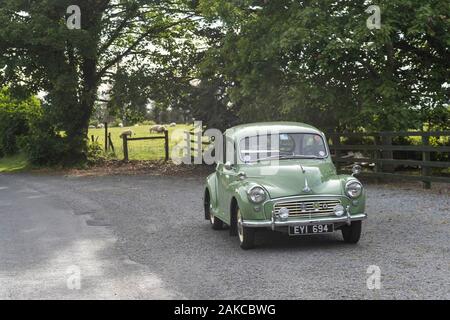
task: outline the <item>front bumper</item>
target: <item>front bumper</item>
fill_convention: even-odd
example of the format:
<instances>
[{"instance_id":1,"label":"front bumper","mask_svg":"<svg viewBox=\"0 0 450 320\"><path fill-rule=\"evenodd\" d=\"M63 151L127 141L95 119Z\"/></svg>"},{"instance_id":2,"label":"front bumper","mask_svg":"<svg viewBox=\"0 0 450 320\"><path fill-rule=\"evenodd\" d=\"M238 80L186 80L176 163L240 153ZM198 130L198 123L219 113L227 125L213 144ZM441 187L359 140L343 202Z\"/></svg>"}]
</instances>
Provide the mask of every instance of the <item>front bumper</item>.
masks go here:
<instances>
[{"instance_id":1,"label":"front bumper","mask_svg":"<svg viewBox=\"0 0 450 320\"><path fill-rule=\"evenodd\" d=\"M342 217L324 217L308 219L303 218L299 219L281 220L274 217L270 220L247 220L242 222L243 227L256 228L272 228L273 231L275 228L282 227L304 225L326 224L345 223L350 225L352 221L359 221L367 219L367 214L363 213L350 215L348 212L347 215Z\"/></svg>"}]
</instances>

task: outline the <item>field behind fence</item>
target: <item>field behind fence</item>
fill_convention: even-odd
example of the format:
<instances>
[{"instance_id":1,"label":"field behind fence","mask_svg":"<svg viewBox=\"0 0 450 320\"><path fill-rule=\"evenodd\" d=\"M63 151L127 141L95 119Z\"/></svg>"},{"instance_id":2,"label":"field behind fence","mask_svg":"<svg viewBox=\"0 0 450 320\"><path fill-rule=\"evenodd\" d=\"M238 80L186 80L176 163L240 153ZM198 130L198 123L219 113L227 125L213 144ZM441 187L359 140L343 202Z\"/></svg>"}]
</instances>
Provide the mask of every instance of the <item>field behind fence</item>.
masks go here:
<instances>
[{"instance_id":1,"label":"field behind fence","mask_svg":"<svg viewBox=\"0 0 450 320\"><path fill-rule=\"evenodd\" d=\"M165 152L164 140L148 140L128 141L128 152L130 160L161 160L165 158ZM149 133L151 125L142 125L137 127L134 126L121 128L117 127L108 128L115 151L115 157L122 159L124 158L123 145L123 140L119 137L123 131L132 130L134 134L131 138L154 137L164 136L163 133ZM183 132L190 129L193 126L181 124L174 127L166 127L169 131L169 150L183 139ZM98 129L89 129L89 139L94 135L94 140L98 142L103 148L105 144L105 129L100 128ZM181 134L174 134L175 130L181 132Z\"/></svg>"}]
</instances>

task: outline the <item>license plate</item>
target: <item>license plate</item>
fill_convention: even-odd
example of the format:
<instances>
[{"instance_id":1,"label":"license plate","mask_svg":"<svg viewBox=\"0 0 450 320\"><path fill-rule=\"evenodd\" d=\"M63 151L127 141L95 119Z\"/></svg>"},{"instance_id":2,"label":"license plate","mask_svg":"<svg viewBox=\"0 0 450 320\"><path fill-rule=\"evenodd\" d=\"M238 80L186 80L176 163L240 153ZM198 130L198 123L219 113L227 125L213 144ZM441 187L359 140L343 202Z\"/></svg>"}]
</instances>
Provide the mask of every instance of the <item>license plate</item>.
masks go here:
<instances>
[{"instance_id":1,"label":"license plate","mask_svg":"<svg viewBox=\"0 0 450 320\"><path fill-rule=\"evenodd\" d=\"M334 225L332 224L319 224L315 225L308 225L290 226L289 229L289 235L292 236L302 235L315 234L331 233L334 232Z\"/></svg>"}]
</instances>

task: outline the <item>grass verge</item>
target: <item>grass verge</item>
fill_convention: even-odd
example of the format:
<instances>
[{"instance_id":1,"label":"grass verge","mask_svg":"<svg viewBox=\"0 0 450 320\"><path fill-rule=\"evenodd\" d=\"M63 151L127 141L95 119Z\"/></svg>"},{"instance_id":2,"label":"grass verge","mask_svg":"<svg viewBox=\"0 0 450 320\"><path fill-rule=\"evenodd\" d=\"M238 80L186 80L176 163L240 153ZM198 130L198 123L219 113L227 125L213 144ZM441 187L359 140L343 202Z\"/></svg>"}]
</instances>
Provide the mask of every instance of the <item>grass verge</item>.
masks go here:
<instances>
[{"instance_id":1,"label":"grass verge","mask_svg":"<svg viewBox=\"0 0 450 320\"><path fill-rule=\"evenodd\" d=\"M26 170L29 166L29 164L25 155L21 154L17 155L0 158L0 173L8 173Z\"/></svg>"}]
</instances>

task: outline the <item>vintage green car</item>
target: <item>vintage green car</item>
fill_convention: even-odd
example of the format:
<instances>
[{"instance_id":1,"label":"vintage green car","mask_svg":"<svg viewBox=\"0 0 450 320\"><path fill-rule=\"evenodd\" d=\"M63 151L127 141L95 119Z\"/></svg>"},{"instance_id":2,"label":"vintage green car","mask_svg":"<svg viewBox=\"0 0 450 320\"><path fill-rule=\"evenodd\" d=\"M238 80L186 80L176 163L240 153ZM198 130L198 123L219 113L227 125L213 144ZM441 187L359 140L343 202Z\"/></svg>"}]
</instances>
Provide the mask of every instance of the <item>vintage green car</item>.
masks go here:
<instances>
[{"instance_id":1,"label":"vintage green car","mask_svg":"<svg viewBox=\"0 0 450 320\"><path fill-rule=\"evenodd\" d=\"M230 228L230 235L238 235L241 248L248 249L254 246L255 232L259 227L287 233L291 236L330 233L340 229L346 243L356 243L360 240L362 221L367 217L365 213L365 191L360 181L353 176L360 172L360 166L354 166L352 175L338 175L333 163L324 133L311 126L294 122L271 122L241 125L228 129L223 136L222 161L218 161L216 171L207 177L204 195L204 205L205 219L209 220L215 230L221 229L227 224Z\"/></svg>"}]
</instances>

